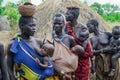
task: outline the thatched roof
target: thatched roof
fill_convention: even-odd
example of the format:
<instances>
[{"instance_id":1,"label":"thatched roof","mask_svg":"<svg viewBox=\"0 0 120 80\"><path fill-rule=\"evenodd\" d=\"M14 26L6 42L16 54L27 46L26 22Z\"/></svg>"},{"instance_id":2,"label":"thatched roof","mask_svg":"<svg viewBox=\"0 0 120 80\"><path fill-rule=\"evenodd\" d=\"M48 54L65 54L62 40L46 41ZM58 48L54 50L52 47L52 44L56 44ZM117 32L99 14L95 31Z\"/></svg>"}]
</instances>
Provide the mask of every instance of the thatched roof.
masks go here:
<instances>
[{"instance_id":1,"label":"thatched roof","mask_svg":"<svg viewBox=\"0 0 120 80\"><path fill-rule=\"evenodd\" d=\"M45 34L46 33L50 33L51 29L51 24L50 26L52 18L54 14L58 12L62 12L64 15L67 9L65 8L71 6L76 6L80 8L80 13L78 21L80 23L86 24L86 23L88 20L93 18L98 20L100 25L99 25L102 30L109 30L110 28L104 20L94 11L86 5L81 3L79 0L46 0L46 1L38 6L37 9L35 16L37 19L38 34L37 35L42 38Z\"/></svg>"}]
</instances>

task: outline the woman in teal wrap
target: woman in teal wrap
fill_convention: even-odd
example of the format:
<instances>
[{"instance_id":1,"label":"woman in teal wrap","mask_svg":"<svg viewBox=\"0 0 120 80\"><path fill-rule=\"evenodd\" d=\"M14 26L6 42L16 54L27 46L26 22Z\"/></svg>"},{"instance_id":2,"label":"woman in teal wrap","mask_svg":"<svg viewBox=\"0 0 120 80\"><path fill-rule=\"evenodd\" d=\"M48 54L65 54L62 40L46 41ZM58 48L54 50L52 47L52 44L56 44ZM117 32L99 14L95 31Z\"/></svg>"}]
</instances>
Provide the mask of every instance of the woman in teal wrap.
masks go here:
<instances>
[{"instance_id":1,"label":"woman in teal wrap","mask_svg":"<svg viewBox=\"0 0 120 80\"><path fill-rule=\"evenodd\" d=\"M43 63L42 56L41 58L42 54L40 52L40 48L41 48L43 44L42 41L39 40L33 37L36 30L36 28L35 19L31 16L33 15L27 15L21 14L21 16L19 20L19 27L21 31L21 34L16 37L15 38L12 43L11 42L8 46L7 53L8 57L7 60L8 66L8 70L10 77L11 80L16 80L14 79L21 80L43 80L47 77L53 76L52 75L54 71L53 72L53 67L48 68L44 69L42 68L37 64L35 59L38 58L39 58L40 62ZM27 2L22 6L29 6L29 8L33 6L32 4ZM51 66L52 64L50 60L48 62L48 66ZM13 67L15 67L15 74L13 68ZM37 53L41 54L41 56L37 54Z\"/></svg>"}]
</instances>

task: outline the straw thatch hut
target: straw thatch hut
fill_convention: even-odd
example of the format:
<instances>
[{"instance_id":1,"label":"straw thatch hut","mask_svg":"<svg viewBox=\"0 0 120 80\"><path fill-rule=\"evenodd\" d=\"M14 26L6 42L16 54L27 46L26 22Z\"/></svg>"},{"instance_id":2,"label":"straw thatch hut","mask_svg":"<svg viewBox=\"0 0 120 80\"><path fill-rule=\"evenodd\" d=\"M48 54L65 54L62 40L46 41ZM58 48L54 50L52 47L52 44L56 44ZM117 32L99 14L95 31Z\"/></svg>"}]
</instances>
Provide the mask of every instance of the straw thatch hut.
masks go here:
<instances>
[{"instance_id":1,"label":"straw thatch hut","mask_svg":"<svg viewBox=\"0 0 120 80\"><path fill-rule=\"evenodd\" d=\"M102 30L109 30L110 28L104 20L94 11L86 5L81 3L79 0L46 0L46 1L39 5L37 8L36 14L34 16L36 17L37 21L37 25L38 29L36 30L38 30L37 35L38 36L41 38L43 38L43 35L44 37L46 33L50 33L51 29L51 21L54 14L58 12L62 12L64 15L67 9L65 8L71 6L76 6L80 8L80 15L78 21L80 23L86 24L86 23L88 20L93 18L98 20L100 24L101 25L99 25Z\"/></svg>"}]
</instances>

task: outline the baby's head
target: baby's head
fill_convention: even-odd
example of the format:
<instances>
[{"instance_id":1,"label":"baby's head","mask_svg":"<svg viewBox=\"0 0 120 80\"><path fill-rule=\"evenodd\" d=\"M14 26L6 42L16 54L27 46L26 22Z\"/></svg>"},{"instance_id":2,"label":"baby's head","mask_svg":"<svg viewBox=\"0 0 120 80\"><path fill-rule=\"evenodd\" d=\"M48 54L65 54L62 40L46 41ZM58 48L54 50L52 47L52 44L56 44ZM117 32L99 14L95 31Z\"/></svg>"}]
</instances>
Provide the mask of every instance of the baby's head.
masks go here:
<instances>
[{"instance_id":1,"label":"baby's head","mask_svg":"<svg viewBox=\"0 0 120 80\"><path fill-rule=\"evenodd\" d=\"M85 25L81 24L80 23L76 29L76 36L79 41L82 42L86 41L89 37L89 33L88 29Z\"/></svg>"},{"instance_id":2,"label":"baby's head","mask_svg":"<svg viewBox=\"0 0 120 80\"><path fill-rule=\"evenodd\" d=\"M43 52L42 50L42 55L45 56L49 55L51 58L53 56L54 50L54 46L51 44L46 43L46 45L45 43L42 47Z\"/></svg>"},{"instance_id":3,"label":"baby's head","mask_svg":"<svg viewBox=\"0 0 120 80\"><path fill-rule=\"evenodd\" d=\"M112 30L112 34L114 39L119 39L120 37L120 26L115 26Z\"/></svg>"},{"instance_id":4,"label":"baby's head","mask_svg":"<svg viewBox=\"0 0 120 80\"><path fill-rule=\"evenodd\" d=\"M85 51L83 47L79 45L75 45L77 46L72 47L71 51L76 54L79 55L83 54Z\"/></svg>"}]
</instances>

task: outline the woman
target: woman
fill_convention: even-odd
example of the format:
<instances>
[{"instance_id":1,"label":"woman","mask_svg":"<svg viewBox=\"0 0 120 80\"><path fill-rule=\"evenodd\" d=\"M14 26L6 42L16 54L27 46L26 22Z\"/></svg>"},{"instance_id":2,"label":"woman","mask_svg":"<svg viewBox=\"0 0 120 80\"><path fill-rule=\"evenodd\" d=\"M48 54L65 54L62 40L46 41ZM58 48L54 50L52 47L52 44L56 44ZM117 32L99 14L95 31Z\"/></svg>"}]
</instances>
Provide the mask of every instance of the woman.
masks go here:
<instances>
[{"instance_id":1,"label":"woman","mask_svg":"<svg viewBox=\"0 0 120 80\"><path fill-rule=\"evenodd\" d=\"M36 25L35 20L33 17L34 11L35 11L35 7L31 3L27 2L25 4L19 7L19 11L21 15L20 19L19 20L19 27L21 31L21 34L16 37L13 41L13 42L8 45L8 52L7 56L8 54L8 60L7 58L8 64L8 69L10 77L11 80L15 80L15 78L18 79L23 80L27 80L25 79L30 80L43 80L47 77L50 77L53 73L53 68L42 69L37 63L35 59L38 58L39 58L39 59L41 63L43 62L41 57L43 55L40 53L40 49L42 46L43 45L41 41L33 37L35 33L36 29ZM15 64L15 74L16 74L14 77L13 68ZM52 66L51 61L49 61L48 64L48 66ZM37 56L38 53L42 55L40 57L38 54ZM29 11L30 9L30 13Z\"/></svg>"},{"instance_id":2,"label":"woman","mask_svg":"<svg viewBox=\"0 0 120 80\"><path fill-rule=\"evenodd\" d=\"M111 46L108 44L110 44L110 40L112 36L111 33L107 32L101 32L99 29L99 24L97 20L93 19L92 19L87 22L87 26L89 30L89 32L94 34L94 36L90 38L91 43L94 51L94 54L92 55L96 55L95 60L95 66L96 76L96 80L111 80L111 76L110 78L108 75L108 74L110 71L110 55L108 55L110 51L111 50L107 47ZM117 76L117 75L114 75L114 78L112 80L116 80ZM115 73L117 74L117 72Z\"/></svg>"}]
</instances>

